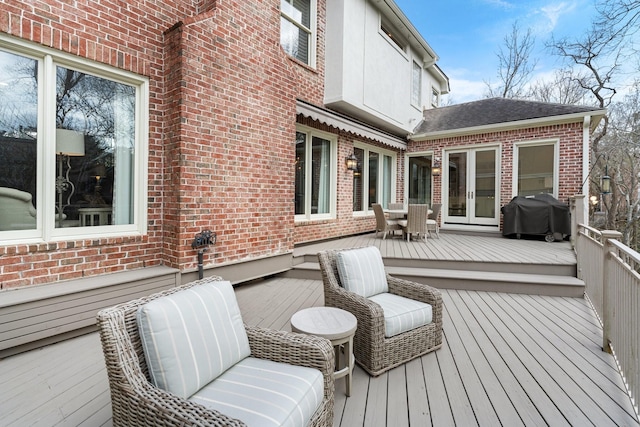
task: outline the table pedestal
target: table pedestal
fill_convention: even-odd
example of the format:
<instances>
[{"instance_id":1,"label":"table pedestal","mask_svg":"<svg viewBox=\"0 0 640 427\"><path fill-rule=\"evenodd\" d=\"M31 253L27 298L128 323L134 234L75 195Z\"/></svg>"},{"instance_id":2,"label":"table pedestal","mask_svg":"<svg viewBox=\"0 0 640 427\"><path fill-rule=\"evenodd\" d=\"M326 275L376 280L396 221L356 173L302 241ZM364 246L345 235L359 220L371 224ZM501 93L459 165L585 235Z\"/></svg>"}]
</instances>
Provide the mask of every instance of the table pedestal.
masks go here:
<instances>
[{"instance_id":1,"label":"table pedestal","mask_svg":"<svg viewBox=\"0 0 640 427\"><path fill-rule=\"evenodd\" d=\"M291 323L292 331L322 337L330 340L331 344L334 345L336 366L334 374L334 378L339 378L346 377L346 395L350 397L352 382L352 374L354 365L353 346L353 339L357 326L357 319L350 313L344 310L332 307L312 307L300 311L294 314L291 319ZM344 357L340 357L342 349L344 352Z\"/></svg>"}]
</instances>

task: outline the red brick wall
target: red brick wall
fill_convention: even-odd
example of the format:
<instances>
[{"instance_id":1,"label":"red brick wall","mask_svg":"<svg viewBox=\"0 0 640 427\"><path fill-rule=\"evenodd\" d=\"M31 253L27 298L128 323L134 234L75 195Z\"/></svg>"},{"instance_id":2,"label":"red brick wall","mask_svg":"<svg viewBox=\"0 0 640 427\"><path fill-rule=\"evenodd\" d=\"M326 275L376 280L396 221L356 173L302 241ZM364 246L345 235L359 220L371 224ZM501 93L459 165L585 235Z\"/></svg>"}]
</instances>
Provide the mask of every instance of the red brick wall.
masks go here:
<instances>
[{"instance_id":1,"label":"red brick wall","mask_svg":"<svg viewBox=\"0 0 640 427\"><path fill-rule=\"evenodd\" d=\"M219 235L217 245L205 255L205 265L234 262L291 251L294 243L293 209L294 177L295 99L300 98L322 105L324 77L324 0L318 0L317 64L315 68L307 67L288 57L281 49L279 39L280 23L279 0L242 2L201 0L195 3L159 0L124 2L112 0L65 2L46 0L39 2L9 0L0 4L0 32L149 77L150 89L148 191L148 233L141 237L84 239L29 245L0 245L0 289L63 280L161 264L188 270L197 267L196 252L189 247L195 234L209 227Z\"/></svg>"},{"instance_id":2,"label":"red brick wall","mask_svg":"<svg viewBox=\"0 0 640 427\"><path fill-rule=\"evenodd\" d=\"M193 13L184 5L162 0L131 4L113 0L65 2L47 0L38 2L9 0L0 4L0 31L25 40L149 77L150 82L148 234L144 236L134 237L97 238L35 244L0 244L0 289L46 283L162 264L162 243L163 147L164 124L163 119L163 31L171 26L186 13Z\"/></svg>"},{"instance_id":3,"label":"red brick wall","mask_svg":"<svg viewBox=\"0 0 640 427\"><path fill-rule=\"evenodd\" d=\"M484 144L501 144L500 207L507 203L513 198L512 179L514 149L516 143L552 140L559 140L559 200L568 203L568 198L579 193L582 182L582 121L577 123L556 125L475 135L470 135L426 141L414 141L409 143L408 152L415 152L433 150L435 154L443 162L443 149L460 148ZM441 190L441 176L434 178L434 203L442 201Z\"/></svg>"},{"instance_id":4,"label":"red brick wall","mask_svg":"<svg viewBox=\"0 0 640 427\"><path fill-rule=\"evenodd\" d=\"M239 2L233 9L219 8L210 14L186 21L166 36L180 39L179 49L167 51L168 58L181 72L175 84L168 78L167 83L172 90L167 104L179 104L180 113L173 125L179 138L174 138L167 151L167 201L166 236L171 245L165 248L167 261L181 268L194 268L197 261L190 246L193 236L206 227L217 233L217 244L205 256L205 263L235 261L288 252L293 249L293 223L294 161L296 80L291 77L294 66L283 53L279 45L279 10L275 7L259 7L249 2Z\"/></svg>"}]
</instances>

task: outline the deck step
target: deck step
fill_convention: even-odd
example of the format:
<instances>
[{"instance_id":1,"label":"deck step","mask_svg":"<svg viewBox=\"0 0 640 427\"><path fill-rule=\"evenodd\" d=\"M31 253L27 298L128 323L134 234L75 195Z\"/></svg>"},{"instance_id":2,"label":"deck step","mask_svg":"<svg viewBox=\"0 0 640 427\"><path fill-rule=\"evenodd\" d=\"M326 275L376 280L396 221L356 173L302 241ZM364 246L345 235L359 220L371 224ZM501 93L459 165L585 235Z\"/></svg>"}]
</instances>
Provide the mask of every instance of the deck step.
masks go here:
<instances>
[{"instance_id":1,"label":"deck step","mask_svg":"<svg viewBox=\"0 0 640 427\"><path fill-rule=\"evenodd\" d=\"M572 276L567 275L539 274L451 269L386 266L386 271L393 276L431 285L441 289L454 289L517 293L552 296L582 297L585 285L583 281ZM285 277L304 279L322 280L318 262L308 261L295 265L293 269L285 273Z\"/></svg>"}]
</instances>

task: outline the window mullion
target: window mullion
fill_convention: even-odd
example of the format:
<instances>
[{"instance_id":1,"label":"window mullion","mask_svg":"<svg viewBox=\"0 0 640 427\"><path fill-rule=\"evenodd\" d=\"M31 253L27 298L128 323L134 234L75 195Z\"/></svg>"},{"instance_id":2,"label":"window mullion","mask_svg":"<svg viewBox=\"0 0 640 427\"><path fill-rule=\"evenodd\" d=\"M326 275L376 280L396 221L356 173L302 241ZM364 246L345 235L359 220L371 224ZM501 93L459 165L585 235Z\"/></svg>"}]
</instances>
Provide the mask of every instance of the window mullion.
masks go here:
<instances>
[{"instance_id":1,"label":"window mullion","mask_svg":"<svg viewBox=\"0 0 640 427\"><path fill-rule=\"evenodd\" d=\"M39 146L38 153L39 157L38 164L42 166L38 168L38 172L43 174L37 177L38 195L37 211L40 223L44 225L44 241L50 240L55 227L55 217L56 195L55 183L56 179L56 157L55 150L56 138L56 66L51 55L45 55L42 62L42 70L38 70L39 78L38 91L41 95L38 110L38 142Z\"/></svg>"},{"instance_id":2,"label":"window mullion","mask_svg":"<svg viewBox=\"0 0 640 427\"><path fill-rule=\"evenodd\" d=\"M312 213L311 206L312 208L313 173L312 160L313 162L312 149L312 142L313 138L311 134L307 132L307 137L305 143L305 216L307 219L311 219Z\"/></svg>"}]
</instances>

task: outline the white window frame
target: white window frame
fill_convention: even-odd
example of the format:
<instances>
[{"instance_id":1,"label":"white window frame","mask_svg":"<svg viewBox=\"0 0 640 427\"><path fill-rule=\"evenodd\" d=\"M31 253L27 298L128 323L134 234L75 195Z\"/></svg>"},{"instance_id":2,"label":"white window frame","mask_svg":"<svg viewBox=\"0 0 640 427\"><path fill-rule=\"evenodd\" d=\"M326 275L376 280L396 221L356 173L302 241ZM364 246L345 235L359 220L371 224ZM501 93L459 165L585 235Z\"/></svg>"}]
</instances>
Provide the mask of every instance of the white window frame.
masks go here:
<instances>
[{"instance_id":1,"label":"white window frame","mask_svg":"<svg viewBox=\"0 0 640 427\"><path fill-rule=\"evenodd\" d=\"M286 3L292 5L292 0L281 0L281 16L301 30L307 33L308 37L308 58L305 64L313 68L316 68L316 45L317 23L317 0L310 0L310 27L308 28L303 25L295 19L295 17L290 16L286 13L285 8L282 7L282 3ZM290 55L285 49L286 54L300 62L300 59Z\"/></svg>"},{"instance_id":2,"label":"white window frame","mask_svg":"<svg viewBox=\"0 0 640 427\"><path fill-rule=\"evenodd\" d=\"M148 156L149 84L148 78L103 64L96 63L70 54L0 34L0 48L8 52L38 60L38 76L37 163L36 228L31 230L0 231L0 241L15 243L48 242L76 239L139 235L147 234ZM133 183L134 199L132 224L57 228L55 222L55 203L57 196L55 188L56 164L55 119L53 115L56 108L56 66L61 66L102 78L133 86L136 90L135 123L136 121Z\"/></svg>"},{"instance_id":3,"label":"white window frame","mask_svg":"<svg viewBox=\"0 0 640 427\"><path fill-rule=\"evenodd\" d=\"M513 165L512 188L512 197L518 196L518 190L519 170L518 166L519 162L519 150L521 147L544 146L553 145L554 149L553 170L553 197L557 199L559 191L559 139L548 139L544 140L525 141L514 143L513 150Z\"/></svg>"},{"instance_id":4,"label":"white window frame","mask_svg":"<svg viewBox=\"0 0 640 427\"><path fill-rule=\"evenodd\" d=\"M337 156L337 137L335 134L324 132L304 125L296 124L296 132L306 134L305 161L305 206L303 214L296 214L294 218L295 222L318 220L335 219L337 216L337 173L338 169ZM321 213L311 214L312 174L312 151L311 149L313 137L317 137L330 141L330 162L332 171L330 175L330 200L329 213Z\"/></svg>"},{"instance_id":5,"label":"white window frame","mask_svg":"<svg viewBox=\"0 0 640 427\"><path fill-rule=\"evenodd\" d=\"M361 177L363 184L363 202L364 210L356 211L353 212L354 216L363 216L373 214L373 210L369 208L369 194L368 190L369 174L369 170L368 166L370 152L378 153L381 157L381 160L386 156L391 157L391 168L390 175L391 181L390 185L391 189L390 199L393 203L396 199L397 173L397 153L393 151L380 148L356 141L353 148L358 148L364 150L364 154L363 165L361 165ZM383 195L384 183L382 179L378 181L376 191L381 196ZM384 160L378 163L378 177L384 176Z\"/></svg>"},{"instance_id":6,"label":"white window frame","mask_svg":"<svg viewBox=\"0 0 640 427\"><path fill-rule=\"evenodd\" d=\"M423 69L417 61L413 60L412 62L411 75L411 99L410 101L412 106L420 110L422 102L422 77Z\"/></svg>"},{"instance_id":7,"label":"white window frame","mask_svg":"<svg viewBox=\"0 0 640 427\"><path fill-rule=\"evenodd\" d=\"M434 87L432 87L431 102L432 107L436 108L439 107L440 103L440 92Z\"/></svg>"},{"instance_id":8,"label":"white window frame","mask_svg":"<svg viewBox=\"0 0 640 427\"><path fill-rule=\"evenodd\" d=\"M407 55L408 44L404 38L399 35L400 33L391 23L387 18L380 14L380 17L378 29L379 34L393 47L404 56L406 57Z\"/></svg>"}]
</instances>

